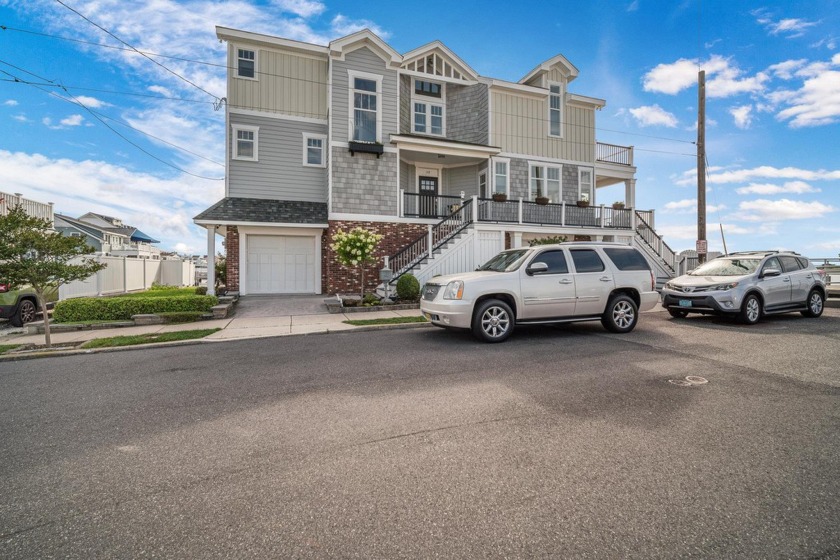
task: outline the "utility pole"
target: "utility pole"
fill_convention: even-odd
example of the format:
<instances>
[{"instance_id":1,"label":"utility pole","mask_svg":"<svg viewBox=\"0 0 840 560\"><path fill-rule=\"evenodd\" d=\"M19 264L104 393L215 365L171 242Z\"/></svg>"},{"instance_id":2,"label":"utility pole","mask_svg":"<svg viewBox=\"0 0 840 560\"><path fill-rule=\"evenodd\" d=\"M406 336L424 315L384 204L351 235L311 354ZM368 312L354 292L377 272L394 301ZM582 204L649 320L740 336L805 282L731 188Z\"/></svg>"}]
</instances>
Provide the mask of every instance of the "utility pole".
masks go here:
<instances>
[{"instance_id":1,"label":"utility pole","mask_svg":"<svg viewBox=\"0 0 840 560\"><path fill-rule=\"evenodd\" d=\"M705 71L701 70L698 76L698 111L697 134L697 241L698 263L703 264L706 260L707 249L706 228L706 164L705 141Z\"/></svg>"}]
</instances>

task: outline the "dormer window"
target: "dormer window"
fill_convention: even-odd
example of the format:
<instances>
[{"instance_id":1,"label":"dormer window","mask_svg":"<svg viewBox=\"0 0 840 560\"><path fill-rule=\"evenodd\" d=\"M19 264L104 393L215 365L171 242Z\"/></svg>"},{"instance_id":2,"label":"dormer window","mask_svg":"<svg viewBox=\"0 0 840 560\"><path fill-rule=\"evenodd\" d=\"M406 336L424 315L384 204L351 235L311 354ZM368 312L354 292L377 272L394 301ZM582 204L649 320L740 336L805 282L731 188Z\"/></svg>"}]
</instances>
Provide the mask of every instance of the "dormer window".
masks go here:
<instances>
[{"instance_id":1,"label":"dormer window","mask_svg":"<svg viewBox=\"0 0 840 560\"><path fill-rule=\"evenodd\" d=\"M237 76L241 78L256 79L256 51L245 49L237 49Z\"/></svg>"},{"instance_id":2,"label":"dormer window","mask_svg":"<svg viewBox=\"0 0 840 560\"><path fill-rule=\"evenodd\" d=\"M562 130L563 101L562 84L552 83L549 86L549 135L555 137L563 137Z\"/></svg>"},{"instance_id":3,"label":"dormer window","mask_svg":"<svg viewBox=\"0 0 840 560\"><path fill-rule=\"evenodd\" d=\"M445 136L445 117L444 84L432 81L415 78L412 99L412 111L413 119L412 129L413 133L441 136Z\"/></svg>"}]
</instances>

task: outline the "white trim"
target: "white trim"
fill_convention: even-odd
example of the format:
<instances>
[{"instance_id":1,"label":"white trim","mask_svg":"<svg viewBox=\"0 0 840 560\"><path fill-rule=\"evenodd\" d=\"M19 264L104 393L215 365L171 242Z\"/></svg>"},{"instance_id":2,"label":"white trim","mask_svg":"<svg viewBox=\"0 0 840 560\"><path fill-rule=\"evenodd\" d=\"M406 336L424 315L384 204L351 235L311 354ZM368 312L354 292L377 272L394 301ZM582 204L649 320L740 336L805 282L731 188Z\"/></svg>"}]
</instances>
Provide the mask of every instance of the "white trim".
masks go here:
<instances>
[{"instance_id":1,"label":"white trim","mask_svg":"<svg viewBox=\"0 0 840 560\"><path fill-rule=\"evenodd\" d=\"M513 159L518 159L543 162L549 164L578 165L576 166L592 167L595 165L595 161L581 161L556 158L551 158L530 154L524 154L508 152L500 152L498 156Z\"/></svg>"},{"instance_id":2,"label":"white trim","mask_svg":"<svg viewBox=\"0 0 840 560\"><path fill-rule=\"evenodd\" d=\"M535 168L540 168L543 170L541 179L542 183L541 195L549 198L552 203L559 203L563 201L563 168L562 164L548 164L544 162L528 160L528 179L527 183L528 195L528 200L534 200L536 197L536 190L533 189L531 184L533 176L531 171ZM556 169L558 173L559 188L557 194L560 199L556 199L549 193L548 184L548 173L549 169Z\"/></svg>"},{"instance_id":3,"label":"white trim","mask_svg":"<svg viewBox=\"0 0 840 560\"><path fill-rule=\"evenodd\" d=\"M547 98L547 124L548 136L552 138L563 139L565 125L564 121L565 115L564 104L565 106L565 89L564 84L557 82L547 82L549 94ZM556 110L559 112L559 134L552 134L551 127L552 124L551 119L552 111ZM559 97L559 109L553 109L551 105L552 98L556 96ZM553 86L559 87L559 92L555 94L550 91Z\"/></svg>"},{"instance_id":4,"label":"white trim","mask_svg":"<svg viewBox=\"0 0 840 560\"><path fill-rule=\"evenodd\" d=\"M310 117L306 117L263 111L230 107L228 111L232 114L236 114L283 120L323 125L328 125L328 119L319 119Z\"/></svg>"},{"instance_id":5,"label":"white trim","mask_svg":"<svg viewBox=\"0 0 840 560\"><path fill-rule=\"evenodd\" d=\"M304 132L302 134L302 164L304 167L325 168L327 167L327 154L328 146L327 135L319 133ZM311 139L321 140L321 163L317 164L308 163L308 140Z\"/></svg>"},{"instance_id":6,"label":"white trim","mask_svg":"<svg viewBox=\"0 0 840 560\"><path fill-rule=\"evenodd\" d=\"M424 134L437 137L446 138L446 124L447 114L446 91L446 83L436 79L432 74L419 77L412 77L410 80L410 94L409 123L412 133L419 134ZM441 86L440 97L429 96L416 93L416 81L432 83ZM418 132L415 128L415 103L421 103L426 105L427 109L425 113L426 119L426 130L422 132ZM431 111L431 106L437 106L442 109L441 122L441 134L436 134L432 132L432 126L431 122L432 118Z\"/></svg>"},{"instance_id":7,"label":"white trim","mask_svg":"<svg viewBox=\"0 0 840 560\"><path fill-rule=\"evenodd\" d=\"M377 99L376 104L376 142L382 143L382 109L383 93L382 88L384 77L383 75L375 74L348 69L348 129L347 142L355 141L353 137L355 124L355 116L354 95L355 91L354 84L355 79L372 80L376 82L376 92L362 92L368 94L374 93Z\"/></svg>"},{"instance_id":8,"label":"white trim","mask_svg":"<svg viewBox=\"0 0 840 560\"><path fill-rule=\"evenodd\" d=\"M579 70L566 58L562 54L558 54L553 57L541 63L524 76L519 82L523 84L540 74L545 74L549 72L552 67L556 67L560 69L562 74L567 77L568 82L572 81L579 75Z\"/></svg>"},{"instance_id":9,"label":"white trim","mask_svg":"<svg viewBox=\"0 0 840 560\"><path fill-rule=\"evenodd\" d=\"M332 208L333 202L332 198L333 188L333 162L332 153L334 144L333 139L334 139L333 106L333 60L328 57L327 68L327 115L330 116L327 123L328 144L329 156L327 160L327 205L328 215Z\"/></svg>"},{"instance_id":10,"label":"white trim","mask_svg":"<svg viewBox=\"0 0 840 560\"><path fill-rule=\"evenodd\" d=\"M258 67L259 53L259 49L252 46L245 46L237 44L233 44L234 63L235 61L233 76L234 79L240 79L252 81L258 81L259 72ZM254 67L254 77L243 76L239 74L239 63L240 59L239 52L241 50L255 54L253 59Z\"/></svg>"},{"instance_id":11,"label":"white trim","mask_svg":"<svg viewBox=\"0 0 840 560\"><path fill-rule=\"evenodd\" d=\"M593 108L600 109L606 106L606 101L602 99L570 93L567 92L566 99L567 104L572 104L577 106L581 106L585 108Z\"/></svg>"},{"instance_id":12,"label":"white trim","mask_svg":"<svg viewBox=\"0 0 840 560\"><path fill-rule=\"evenodd\" d=\"M419 151L449 155L460 155L466 157L483 157L496 155L500 152L500 148L491 146L477 145L472 145L450 141L444 138L439 139L433 138L426 138L404 135L392 134L390 138L391 142L398 145L401 149Z\"/></svg>"},{"instance_id":13,"label":"white trim","mask_svg":"<svg viewBox=\"0 0 840 560\"><path fill-rule=\"evenodd\" d=\"M288 49L312 53L320 54L322 59L329 53L328 47L257 33L219 26L216 26L216 35L220 40L233 41L241 40L251 43L259 43L283 49Z\"/></svg>"},{"instance_id":14,"label":"white trim","mask_svg":"<svg viewBox=\"0 0 840 560\"><path fill-rule=\"evenodd\" d=\"M225 161L225 166L224 197L230 197L230 175L232 150L232 146L230 143L231 134L230 109L227 103L225 103L225 116L224 114L225 122L225 128L227 139L226 138Z\"/></svg>"},{"instance_id":15,"label":"white trim","mask_svg":"<svg viewBox=\"0 0 840 560\"><path fill-rule=\"evenodd\" d=\"M372 51L385 61L390 68L398 68L404 58L384 41L379 37L368 29L364 29L357 32L330 42L329 47L330 56L336 57L340 60L345 60L346 54L365 47Z\"/></svg>"},{"instance_id":16,"label":"white trim","mask_svg":"<svg viewBox=\"0 0 840 560\"><path fill-rule=\"evenodd\" d=\"M403 65L408 64L421 57L433 53L437 50L449 59L449 64L454 67L461 75L466 74L470 81L474 81L478 80L478 74L464 61L439 40L436 40L417 48L403 55ZM458 80L454 83L468 83L468 80ZM441 76L439 79L455 80L452 78L445 78ZM404 73L413 72L403 69Z\"/></svg>"},{"instance_id":17,"label":"white trim","mask_svg":"<svg viewBox=\"0 0 840 560\"><path fill-rule=\"evenodd\" d=\"M255 126L236 124L231 124L231 138L232 142L231 149L231 156L233 160L257 162L259 161L259 127ZM238 145L238 140L237 133L240 131L252 132L254 137L253 140L253 157L245 157L237 155Z\"/></svg>"},{"instance_id":18,"label":"white trim","mask_svg":"<svg viewBox=\"0 0 840 560\"><path fill-rule=\"evenodd\" d=\"M421 72L409 70L401 67L399 74L413 77L424 78L429 78L440 82L468 86L480 83L478 80L465 80L436 75L428 74Z\"/></svg>"},{"instance_id":19,"label":"white trim","mask_svg":"<svg viewBox=\"0 0 840 560\"><path fill-rule=\"evenodd\" d=\"M205 226L218 226L257 227L268 227L272 228L281 227L289 228L324 229L328 228L329 224L325 223L321 224L310 224L288 223L234 221L222 220L192 220L196 225Z\"/></svg>"},{"instance_id":20,"label":"white trim","mask_svg":"<svg viewBox=\"0 0 840 560\"><path fill-rule=\"evenodd\" d=\"M516 94L527 97L544 99L548 94L548 90L541 88L508 82L496 79L490 79L488 85L491 90L503 90L510 94Z\"/></svg>"},{"instance_id":21,"label":"white trim","mask_svg":"<svg viewBox=\"0 0 840 560\"><path fill-rule=\"evenodd\" d=\"M479 197L485 198L489 197L490 184L488 180L488 170L484 169L477 173L477 192ZM486 192L482 194L481 190L482 176L484 179L484 187Z\"/></svg>"},{"instance_id":22,"label":"white trim","mask_svg":"<svg viewBox=\"0 0 840 560\"><path fill-rule=\"evenodd\" d=\"M491 157L491 178L492 178L490 195L496 192L496 163L504 163L506 166L506 186L505 195L510 197L511 183L511 173L510 158L495 157Z\"/></svg>"},{"instance_id":23,"label":"white trim","mask_svg":"<svg viewBox=\"0 0 840 560\"><path fill-rule=\"evenodd\" d=\"M582 188L581 176L582 172L587 171L591 173L590 185L589 202L591 206L596 204L595 200L596 196L596 176L594 167L586 166L579 166L578 169L578 200L581 200L582 192Z\"/></svg>"}]
</instances>

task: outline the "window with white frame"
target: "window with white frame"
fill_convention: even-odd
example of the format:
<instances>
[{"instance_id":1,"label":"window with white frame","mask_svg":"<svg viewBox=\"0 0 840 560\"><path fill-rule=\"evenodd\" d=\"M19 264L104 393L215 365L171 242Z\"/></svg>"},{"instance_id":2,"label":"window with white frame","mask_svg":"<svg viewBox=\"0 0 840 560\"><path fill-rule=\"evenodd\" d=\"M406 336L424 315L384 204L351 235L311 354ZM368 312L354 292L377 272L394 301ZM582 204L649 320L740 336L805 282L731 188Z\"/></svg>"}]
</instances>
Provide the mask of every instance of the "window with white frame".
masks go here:
<instances>
[{"instance_id":1,"label":"window with white frame","mask_svg":"<svg viewBox=\"0 0 840 560\"><path fill-rule=\"evenodd\" d=\"M350 140L361 142L378 142L380 135L379 129L380 125L380 109L379 95L381 88L382 76L349 72L352 109L352 126Z\"/></svg>"},{"instance_id":2,"label":"window with white frame","mask_svg":"<svg viewBox=\"0 0 840 560\"><path fill-rule=\"evenodd\" d=\"M563 110L562 112L563 103L562 84L553 83L549 85L549 136L562 137L562 120Z\"/></svg>"},{"instance_id":3,"label":"window with white frame","mask_svg":"<svg viewBox=\"0 0 840 560\"><path fill-rule=\"evenodd\" d=\"M579 168L578 172L579 200L587 200L594 204L594 195L593 186L594 170L591 168Z\"/></svg>"},{"instance_id":4,"label":"window with white frame","mask_svg":"<svg viewBox=\"0 0 840 560\"><path fill-rule=\"evenodd\" d=\"M412 96L413 118L412 130L416 133L442 136L445 135L445 113L444 92L444 84L431 81L414 78L414 87Z\"/></svg>"},{"instance_id":5,"label":"window with white frame","mask_svg":"<svg viewBox=\"0 0 840 560\"><path fill-rule=\"evenodd\" d=\"M237 49L237 76L241 78L256 79L256 51L247 49Z\"/></svg>"},{"instance_id":6,"label":"window with white frame","mask_svg":"<svg viewBox=\"0 0 840 560\"><path fill-rule=\"evenodd\" d=\"M487 188L487 171L482 171L478 177L478 196L481 198L489 198L490 194Z\"/></svg>"},{"instance_id":7,"label":"window with white frame","mask_svg":"<svg viewBox=\"0 0 840 560\"><path fill-rule=\"evenodd\" d=\"M508 190L509 166L509 161L505 160L494 160L494 174L493 193L498 193L507 194Z\"/></svg>"},{"instance_id":8,"label":"window with white frame","mask_svg":"<svg viewBox=\"0 0 840 560\"><path fill-rule=\"evenodd\" d=\"M238 125L232 125L233 149L233 159L239 160L254 161L258 161L258 134L259 128L257 127Z\"/></svg>"},{"instance_id":9,"label":"window with white frame","mask_svg":"<svg viewBox=\"0 0 840 560\"><path fill-rule=\"evenodd\" d=\"M546 197L553 203L559 203L562 199L562 167L530 163L529 198L532 200L539 196Z\"/></svg>"},{"instance_id":10,"label":"window with white frame","mask_svg":"<svg viewBox=\"0 0 840 560\"><path fill-rule=\"evenodd\" d=\"M303 165L313 167L326 167L325 149L326 145L326 135L303 133Z\"/></svg>"}]
</instances>

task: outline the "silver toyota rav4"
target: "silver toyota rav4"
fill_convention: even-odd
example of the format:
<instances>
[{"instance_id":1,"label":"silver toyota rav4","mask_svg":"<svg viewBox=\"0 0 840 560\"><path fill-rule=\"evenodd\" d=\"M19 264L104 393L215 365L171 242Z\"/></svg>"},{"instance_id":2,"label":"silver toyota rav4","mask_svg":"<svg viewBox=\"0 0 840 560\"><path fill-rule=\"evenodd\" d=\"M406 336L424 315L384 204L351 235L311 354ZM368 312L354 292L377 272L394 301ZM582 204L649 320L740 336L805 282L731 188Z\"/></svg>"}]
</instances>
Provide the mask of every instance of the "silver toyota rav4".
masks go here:
<instances>
[{"instance_id":1,"label":"silver toyota rav4","mask_svg":"<svg viewBox=\"0 0 840 560\"><path fill-rule=\"evenodd\" d=\"M637 249L624 244L582 242L539 246L503 251L473 272L431 278L422 289L420 309L435 326L458 329L470 329L476 337L487 342L500 342L508 338L517 324L538 324L598 320L610 331L620 333L630 332L636 326L639 312L653 308L659 300L653 275L646 260Z\"/></svg>"},{"instance_id":2,"label":"silver toyota rav4","mask_svg":"<svg viewBox=\"0 0 840 560\"><path fill-rule=\"evenodd\" d=\"M796 311L807 317L818 317L822 314L826 295L824 272L819 270L807 259L796 253L780 251L757 251L732 253L707 262L687 274L666 283L662 292L662 304L674 318L679 318L694 313L727 315L738 318L746 324L753 324L759 321L763 315Z\"/></svg>"}]
</instances>

